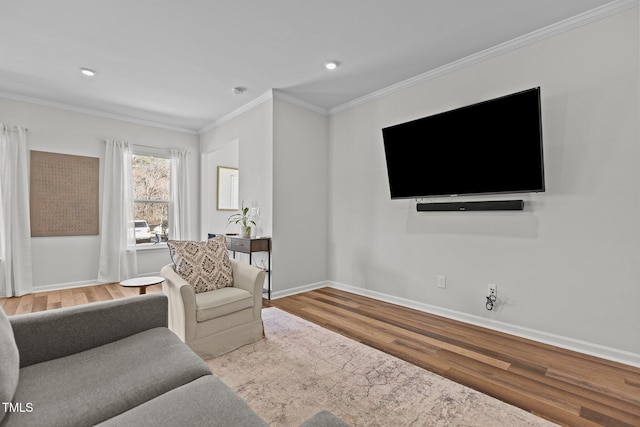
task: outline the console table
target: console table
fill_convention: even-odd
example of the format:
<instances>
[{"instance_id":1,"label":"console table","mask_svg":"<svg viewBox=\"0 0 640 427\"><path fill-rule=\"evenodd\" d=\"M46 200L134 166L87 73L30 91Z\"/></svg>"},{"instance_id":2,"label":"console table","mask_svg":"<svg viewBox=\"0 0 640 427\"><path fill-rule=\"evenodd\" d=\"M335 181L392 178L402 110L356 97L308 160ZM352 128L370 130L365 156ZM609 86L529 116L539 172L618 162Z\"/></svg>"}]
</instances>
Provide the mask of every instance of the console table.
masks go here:
<instances>
[{"instance_id":1,"label":"console table","mask_svg":"<svg viewBox=\"0 0 640 427\"><path fill-rule=\"evenodd\" d=\"M252 253L257 252L267 252L267 265L264 269L267 275L267 299L271 299L271 286L270 273L271 263L270 259L271 251L271 237L253 237L233 235L226 235L226 241L227 249L233 252L233 257L235 260L236 252L245 253L249 255L249 264L252 264Z\"/></svg>"}]
</instances>

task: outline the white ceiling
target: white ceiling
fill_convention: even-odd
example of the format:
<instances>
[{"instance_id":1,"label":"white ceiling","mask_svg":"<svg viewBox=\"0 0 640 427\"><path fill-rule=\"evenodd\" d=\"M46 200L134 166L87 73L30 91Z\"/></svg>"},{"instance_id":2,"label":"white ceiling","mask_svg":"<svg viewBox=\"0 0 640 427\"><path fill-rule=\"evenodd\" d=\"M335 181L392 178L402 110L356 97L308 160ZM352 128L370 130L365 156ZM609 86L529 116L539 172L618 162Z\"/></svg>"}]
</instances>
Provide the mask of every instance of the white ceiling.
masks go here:
<instances>
[{"instance_id":1,"label":"white ceiling","mask_svg":"<svg viewBox=\"0 0 640 427\"><path fill-rule=\"evenodd\" d=\"M32 100L193 131L197 131L273 89L327 111L370 93L611 2L606 0L176 0L0 0L0 96ZM97 77L89 78L80 75L79 67L87 67L98 71ZM342 65L332 72L324 69L323 62L336 59ZM243 96L231 93L234 86L247 87Z\"/></svg>"}]
</instances>

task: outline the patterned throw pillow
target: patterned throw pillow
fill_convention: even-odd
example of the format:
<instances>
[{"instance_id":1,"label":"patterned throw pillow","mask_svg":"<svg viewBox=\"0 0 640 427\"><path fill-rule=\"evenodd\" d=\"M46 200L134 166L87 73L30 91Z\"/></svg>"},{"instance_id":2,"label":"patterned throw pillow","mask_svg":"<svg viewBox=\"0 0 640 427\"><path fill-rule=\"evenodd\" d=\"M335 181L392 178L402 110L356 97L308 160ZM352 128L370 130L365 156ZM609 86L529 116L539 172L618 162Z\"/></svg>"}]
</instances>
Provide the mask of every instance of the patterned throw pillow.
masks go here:
<instances>
[{"instance_id":1,"label":"patterned throw pillow","mask_svg":"<svg viewBox=\"0 0 640 427\"><path fill-rule=\"evenodd\" d=\"M227 250L225 236L218 236L203 242L187 241L167 241L176 272L191 285L196 293L204 292L219 289L233 285L232 267Z\"/></svg>"}]
</instances>

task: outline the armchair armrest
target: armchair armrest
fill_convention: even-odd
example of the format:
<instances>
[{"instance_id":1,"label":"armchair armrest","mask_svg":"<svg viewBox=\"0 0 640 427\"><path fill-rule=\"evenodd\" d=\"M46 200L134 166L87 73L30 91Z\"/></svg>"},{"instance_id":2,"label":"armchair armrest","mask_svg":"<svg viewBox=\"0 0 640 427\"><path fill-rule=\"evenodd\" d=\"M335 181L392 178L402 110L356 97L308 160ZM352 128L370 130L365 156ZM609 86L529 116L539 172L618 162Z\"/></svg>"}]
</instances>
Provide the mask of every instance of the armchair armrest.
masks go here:
<instances>
[{"instance_id":1,"label":"armchair armrest","mask_svg":"<svg viewBox=\"0 0 640 427\"><path fill-rule=\"evenodd\" d=\"M262 307L262 294L265 276L266 274L264 270L247 263L240 262L232 258L231 260L233 271L233 286L247 291L252 294L254 301L254 314L255 318L260 318L260 311Z\"/></svg>"},{"instance_id":2,"label":"armchair armrest","mask_svg":"<svg viewBox=\"0 0 640 427\"><path fill-rule=\"evenodd\" d=\"M162 285L163 291L169 298L169 328L173 331L184 341L189 341L195 337L195 325L196 311L195 292L188 282L176 273L173 262L162 268L160 274L165 280Z\"/></svg>"},{"instance_id":3,"label":"armchair armrest","mask_svg":"<svg viewBox=\"0 0 640 427\"><path fill-rule=\"evenodd\" d=\"M262 299L262 291L264 283L265 271L248 263L244 263L234 259L230 259L233 270L233 286L247 291L254 295L259 295Z\"/></svg>"},{"instance_id":4,"label":"armchair armrest","mask_svg":"<svg viewBox=\"0 0 640 427\"><path fill-rule=\"evenodd\" d=\"M167 297L161 293L88 304L46 311L13 316L9 318L20 355L20 368L26 366L70 355L118 340L152 328L167 326Z\"/></svg>"}]
</instances>

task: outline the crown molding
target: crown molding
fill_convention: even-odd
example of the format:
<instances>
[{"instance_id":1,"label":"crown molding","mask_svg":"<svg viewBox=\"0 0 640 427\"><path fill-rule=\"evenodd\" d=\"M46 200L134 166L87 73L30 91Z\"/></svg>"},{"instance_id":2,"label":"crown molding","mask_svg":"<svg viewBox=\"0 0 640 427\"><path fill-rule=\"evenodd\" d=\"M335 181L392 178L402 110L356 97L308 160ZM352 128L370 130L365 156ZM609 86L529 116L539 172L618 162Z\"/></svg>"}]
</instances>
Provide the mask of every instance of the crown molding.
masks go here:
<instances>
[{"instance_id":1,"label":"crown molding","mask_svg":"<svg viewBox=\"0 0 640 427\"><path fill-rule=\"evenodd\" d=\"M323 115L329 115L329 110L296 98L278 89L270 89L262 95L228 114L214 121L197 132L201 135L227 122L258 105L268 100L276 98L297 106L310 110Z\"/></svg>"},{"instance_id":2,"label":"crown molding","mask_svg":"<svg viewBox=\"0 0 640 427\"><path fill-rule=\"evenodd\" d=\"M184 133L196 135L199 134L195 129L183 128L152 121L134 118L122 115L114 114L105 112L63 103L50 101L38 98L4 92L0 91L0 98L2 98L49 107L85 114L142 125L174 131Z\"/></svg>"},{"instance_id":3,"label":"crown molding","mask_svg":"<svg viewBox=\"0 0 640 427\"><path fill-rule=\"evenodd\" d=\"M273 91L274 90L270 89L262 95L252 100L248 103L233 111L215 120L208 125L198 130L198 134L202 135L203 134L229 121L243 113L264 102L273 98Z\"/></svg>"},{"instance_id":4,"label":"crown molding","mask_svg":"<svg viewBox=\"0 0 640 427\"><path fill-rule=\"evenodd\" d=\"M330 115L344 111L433 79L469 66L563 33L635 7L640 6L640 0L617 0L607 4L532 32L484 50L421 74L363 96L328 110Z\"/></svg>"},{"instance_id":5,"label":"crown molding","mask_svg":"<svg viewBox=\"0 0 640 427\"><path fill-rule=\"evenodd\" d=\"M273 89L273 94L274 98L280 99L286 102L306 109L317 113L323 115L329 115L329 109L322 107L316 105L299 99L281 90L277 89Z\"/></svg>"}]
</instances>

